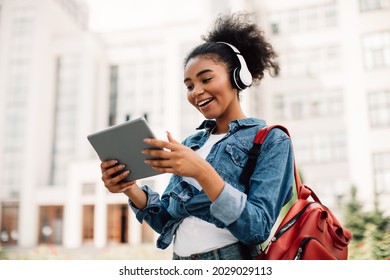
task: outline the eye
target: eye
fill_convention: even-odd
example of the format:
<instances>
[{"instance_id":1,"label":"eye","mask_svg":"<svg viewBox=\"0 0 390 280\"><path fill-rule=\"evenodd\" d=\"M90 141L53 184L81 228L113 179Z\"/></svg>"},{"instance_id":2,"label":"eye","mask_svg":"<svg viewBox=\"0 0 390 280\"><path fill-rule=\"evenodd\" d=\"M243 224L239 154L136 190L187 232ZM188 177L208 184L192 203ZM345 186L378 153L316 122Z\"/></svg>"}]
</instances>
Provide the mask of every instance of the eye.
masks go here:
<instances>
[{"instance_id":1,"label":"eye","mask_svg":"<svg viewBox=\"0 0 390 280\"><path fill-rule=\"evenodd\" d=\"M187 85L186 84L187 91L189 91L193 90L194 86L191 84Z\"/></svg>"},{"instance_id":2,"label":"eye","mask_svg":"<svg viewBox=\"0 0 390 280\"><path fill-rule=\"evenodd\" d=\"M211 78L213 77L209 77L202 79L202 81L205 85L206 84L213 79Z\"/></svg>"}]
</instances>

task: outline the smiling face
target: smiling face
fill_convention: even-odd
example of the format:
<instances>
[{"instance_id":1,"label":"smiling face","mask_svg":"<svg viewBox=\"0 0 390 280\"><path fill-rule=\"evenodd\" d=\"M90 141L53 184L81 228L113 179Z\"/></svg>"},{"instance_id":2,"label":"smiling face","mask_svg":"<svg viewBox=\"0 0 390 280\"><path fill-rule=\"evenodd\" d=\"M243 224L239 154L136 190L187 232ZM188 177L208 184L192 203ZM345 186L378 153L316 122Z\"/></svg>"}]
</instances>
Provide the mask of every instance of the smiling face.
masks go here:
<instances>
[{"instance_id":1,"label":"smiling face","mask_svg":"<svg viewBox=\"0 0 390 280\"><path fill-rule=\"evenodd\" d=\"M187 90L187 95L188 101L204 115L208 119L216 119L217 123L217 128L221 123L226 127L229 121L236 119L245 117L242 112L238 97L237 90L232 86L228 72L225 64L209 57L205 56L197 56L189 60L185 68L184 75L184 80Z\"/></svg>"}]
</instances>

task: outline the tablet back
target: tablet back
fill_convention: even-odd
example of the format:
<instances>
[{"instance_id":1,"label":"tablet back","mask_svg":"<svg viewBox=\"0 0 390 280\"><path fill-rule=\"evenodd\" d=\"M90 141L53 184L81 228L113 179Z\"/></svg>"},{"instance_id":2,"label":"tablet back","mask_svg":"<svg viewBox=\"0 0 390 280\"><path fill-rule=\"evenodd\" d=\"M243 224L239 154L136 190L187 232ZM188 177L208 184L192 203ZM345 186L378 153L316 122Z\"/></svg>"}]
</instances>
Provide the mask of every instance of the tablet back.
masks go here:
<instances>
[{"instance_id":1,"label":"tablet back","mask_svg":"<svg viewBox=\"0 0 390 280\"><path fill-rule=\"evenodd\" d=\"M88 135L87 138L97 153L100 159L104 161L115 159L118 160L118 164L125 164L126 166L124 170L131 170L130 174L123 180L130 181L140 179L160 174L162 174L143 162L149 157L142 154L142 150L149 148L156 148L142 141L146 138L156 138L144 118L139 118L117 125L113 126L98 132Z\"/></svg>"}]
</instances>

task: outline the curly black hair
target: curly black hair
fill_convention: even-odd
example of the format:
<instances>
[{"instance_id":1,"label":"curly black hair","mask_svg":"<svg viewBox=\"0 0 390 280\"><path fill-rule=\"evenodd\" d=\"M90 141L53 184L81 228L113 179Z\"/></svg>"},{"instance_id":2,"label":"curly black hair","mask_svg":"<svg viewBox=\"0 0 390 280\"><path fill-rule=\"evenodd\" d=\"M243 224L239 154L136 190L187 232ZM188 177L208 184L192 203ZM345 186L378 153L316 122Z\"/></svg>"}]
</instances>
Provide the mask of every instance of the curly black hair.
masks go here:
<instances>
[{"instance_id":1,"label":"curly black hair","mask_svg":"<svg viewBox=\"0 0 390 280\"><path fill-rule=\"evenodd\" d=\"M266 69L273 76L278 74L280 69L277 60L276 62L277 55L271 44L266 39L264 33L257 24L253 18L252 14L245 12L240 12L227 15L222 15L218 17L214 23L213 28L206 34L201 37L205 42L192 50L184 60L184 65L186 65L190 59L199 56L206 56L226 64L229 72L233 71L234 68L238 66L238 61L237 57L231 49L224 44L217 43L220 42L226 42L236 47L240 52L244 58L253 79L254 83L259 82L264 76Z\"/></svg>"}]
</instances>

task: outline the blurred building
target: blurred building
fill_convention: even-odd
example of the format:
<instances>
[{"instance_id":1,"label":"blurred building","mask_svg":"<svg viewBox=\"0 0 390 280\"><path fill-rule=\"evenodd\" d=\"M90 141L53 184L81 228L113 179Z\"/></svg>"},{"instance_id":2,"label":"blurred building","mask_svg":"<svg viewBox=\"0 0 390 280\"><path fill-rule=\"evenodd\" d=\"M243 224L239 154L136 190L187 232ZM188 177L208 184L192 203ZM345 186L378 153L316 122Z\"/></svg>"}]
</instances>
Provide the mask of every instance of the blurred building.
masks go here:
<instances>
[{"instance_id":1,"label":"blurred building","mask_svg":"<svg viewBox=\"0 0 390 280\"><path fill-rule=\"evenodd\" d=\"M146 224L140 225L130 211L124 196L110 194L104 187L100 178L100 162L86 137L89 133L141 116L146 117L158 136L165 137L164 130L169 130L181 139L180 126L181 110L177 95L182 96L181 60L185 50L199 41L199 33L205 29L203 18L210 18L214 7L219 9L226 5L210 5L204 0L207 13L202 13L200 19L193 19L178 25L167 25L107 34L94 34L87 29L88 10L84 0L1 0L0 5L0 143L1 150L0 163L0 240L1 244L29 247L39 244L61 244L71 249L90 242L99 248L111 243L128 243L155 242L156 236ZM167 182L167 175L140 181L162 190Z\"/></svg>"},{"instance_id":2,"label":"blurred building","mask_svg":"<svg viewBox=\"0 0 390 280\"><path fill-rule=\"evenodd\" d=\"M368 210L376 206L389 214L390 186L390 79L390 1L362 0L345 0L339 1L319 0L283 1L263 1L267 12L266 24L273 44L279 53L282 69L279 77L265 81L260 101L256 104L259 110L257 115L263 116L270 122L281 122L291 130L297 161L305 182L319 194L325 204L334 209L339 208L341 200L345 200L349 194L352 184L358 188L358 195Z\"/></svg>"},{"instance_id":3,"label":"blurred building","mask_svg":"<svg viewBox=\"0 0 390 280\"><path fill-rule=\"evenodd\" d=\"M254 12L280 55L281 73L277 78L266 77L262 84L243 93L243 106L247 114L287 126L292 134L297 161L306 183L314 189L326 205L339 210L352 184L358 187L361 198L369 209L376 202L379 208L389 212L390 190L390 31L390 1L347 0L253 1L234 1L202 0L200 11L187 20L142 28L97 34L88 30L88 9L83 0L0 0L0 243L9 245L16 244L25 247L45 243L76 247L90 242L99 248L111 243L135 244L155 241L156 235L148 226L137 222L123 195L108 193L102 184L98 158L85 137L90 133L141 116L146 117L159 138L165 138L165 131L170 131L179 141L193 132L203 117L188 104L182 79L184 55L197 43L218 12L245 9ZM141 180L161 192L170 176L163 175Z\"/></svg>"},{"instance_id":4,"label":"blurred building","mask_svg":"<svg viewBox=\"0 0 390 280\"><path fill-rule=\"evenodd\" d=\"M92 155L85 140L85 131L91 131L105 118L98 114L99 96L105 93L106 78L106 66L105 55L96 36L87 30L88 16L88 9L83 1L27 0L2 0L0 4L0 128L1 138L0 142L1 152L0 161L1 243L6 244L18 243L23 246L31 246L41 243L61 243L65 241L66 232L77 228L77 224L73 220L70 204L75 204L68 189L74 179L69 175L71 171L70 164L84 160ZM83 190L88 187L80 186Z\"/></svg>"}]
</instances>

